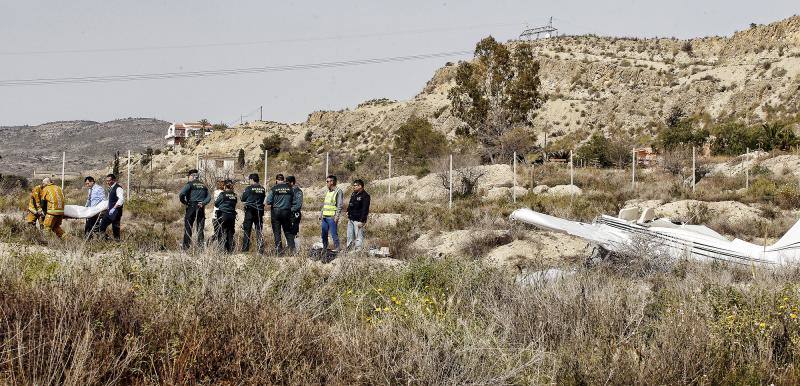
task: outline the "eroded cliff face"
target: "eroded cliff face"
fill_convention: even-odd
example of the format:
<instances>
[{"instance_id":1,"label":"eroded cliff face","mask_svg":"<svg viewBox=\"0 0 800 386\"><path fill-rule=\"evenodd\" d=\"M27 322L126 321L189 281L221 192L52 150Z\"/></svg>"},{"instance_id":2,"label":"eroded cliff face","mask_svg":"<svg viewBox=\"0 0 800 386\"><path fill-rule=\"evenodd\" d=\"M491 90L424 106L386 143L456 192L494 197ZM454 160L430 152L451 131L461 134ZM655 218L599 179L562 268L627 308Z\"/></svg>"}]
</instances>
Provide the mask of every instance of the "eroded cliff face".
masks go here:
<instances>
[{"instance_id":1,"label":"eroded cliff face","mask_svg":"<svg viewBox=\"0 0 800 386\"><path fill-rule=\"evenodd\" d=\"M579 142L595 131L632 134L654 132L672 107L681 107L687 114L702 116L708 122L736 119L749 123L797 116L800 106L800 17L795 16L772 24L750 28L727 37L709 37L686 40L670 39L641 39L587 36L567 36L532 42L541 64L540 77L547 100L536 116L533 127L536 132L547 131L551 141ZM258 144L265 135L278 132L296 145L307 145L317 152L332 149L344 153L370 152L390 147L394 132L412 115L428 118L435 128L451 137L462 122L451 115L447 94L453 85L455 64L449 63L437 71L416 97L407 101L377 100L367 101L352 109L312 112L305 122L292 124L265 122L249 123L232 131L212 134L198 146L188 146L181 154L167 153L180 160L182 155L190 163L196 152L229 153L245 146L249 161L256 161ZM166 167L178 167L174 158L158 161Z\"/></svg>"}]
</instances>

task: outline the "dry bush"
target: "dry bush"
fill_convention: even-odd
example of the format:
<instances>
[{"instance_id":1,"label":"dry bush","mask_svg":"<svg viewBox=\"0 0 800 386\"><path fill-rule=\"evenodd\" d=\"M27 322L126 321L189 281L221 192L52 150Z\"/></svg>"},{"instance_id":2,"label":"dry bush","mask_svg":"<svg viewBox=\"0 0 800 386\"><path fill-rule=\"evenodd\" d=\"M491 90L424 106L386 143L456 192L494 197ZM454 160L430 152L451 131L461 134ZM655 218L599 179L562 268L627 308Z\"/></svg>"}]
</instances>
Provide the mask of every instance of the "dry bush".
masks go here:
<instances>
[{"instance_id":1,"label":"dry bush","mask_svg":"<svg viewBox=\"0 0 800 386\"><path fill-rule=\"evenodd\" d=\"M643 261L649 250L633 250L642 265L628 260L579 272L564 279L520 285L501 271L468 261L412 259L404 267L388 269L353 260L341 261L338 269L323 269L318 265L251 257L236 259L222 255L151 257L64 255L45 252L4 252L0 270L0 378L9 383L37 384L136 383L464 383L689 383L712 379L727 383L797 383L800 346L798 269L773 271L684 261L665 266Z\"/></svg>"}]
</instances>

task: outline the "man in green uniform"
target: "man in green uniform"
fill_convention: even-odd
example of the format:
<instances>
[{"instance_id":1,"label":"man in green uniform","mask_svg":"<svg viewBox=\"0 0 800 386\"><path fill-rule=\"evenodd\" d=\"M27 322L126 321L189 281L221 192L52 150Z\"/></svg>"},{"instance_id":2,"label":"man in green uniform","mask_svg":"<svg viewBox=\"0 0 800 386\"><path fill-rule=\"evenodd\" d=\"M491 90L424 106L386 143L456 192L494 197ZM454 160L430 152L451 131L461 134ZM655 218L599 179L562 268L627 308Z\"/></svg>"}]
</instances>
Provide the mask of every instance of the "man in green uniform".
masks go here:
<instances>
[{"instance_id":1,"label":"man in green uniform","mask_svg":"<svg viewBox=\"0 0 800 386\"><path fill-rule=\"evenodd\" d=\"M286 177L286 181L292 190L293 198L291 209L291 218L292 222L291 231L295 238L295 242L297 242L297 237L299 233L299 227L302 217L303 192L296 184L296 177L291 175Z\"/></svg>"},{"instance_id":2,"label":"man in green uniform","mask_svg":"<svg viewBox=\"0 0 800 386\"><path fill-rule=\"evenodd\" d=\"M199 179L199 173L197 169L193 169L188 172L188 181L179 194L179 198L180 202L186 205L186 209L184 221L185 229L182 246L184 250L189 249L192 243L192 228L195 227L197 234L197 245L202 245L204 240L205 212L205 207L211 200L211 196L206 186Z\"/></svg>"},{"instance_id":3,"label":"man in green uniform","mask_svg":"<svg viewBox=\"0 0 800 386\"><path fill-rule=\"evenodd\" d=\"M287 246L292 253L295 249L294 236L291 230L292 221L291 214L293 199L292 188L286 183L283 174L279 174L276 177L277 184L271 188L266 200L266 204L271 206L271 223L275 244L276 253L283 253L283 246L281 232L281 228L286 238Z\"/></svg>"},{"instance_id":4,"label":"man in green uniform","mask_svg":"<svg viewBox=\"0 0 800 386\"><path fill-rule=\"evenodd\" d=\"M259 175L254 173L249 175L249 179L250 185L245 188L242 194L241 199L244 205L243 237L242 244L242 252L249 252L250 242L251 229L255 227L256 233L257 245L259 253L264 253L263 230L264 204L266 193L265 188L259 184Z\"/></svg>"},{"instance_id":5,"label":"man in green uniform","mask_svg":"<svg viewBox=\"0 0 800 386\"><path fill-rule=\"evenodd\" d=\"M233 181L229 180L225 180L224 185L224 190L217 198L215 202L216 214L216 220L219 225L218 232L216 236L216 240L224 240L224 247L227 252L233 252L234 248L234 239L236 212L237 197L233 190Z\"/></svg>"}]
</instances>

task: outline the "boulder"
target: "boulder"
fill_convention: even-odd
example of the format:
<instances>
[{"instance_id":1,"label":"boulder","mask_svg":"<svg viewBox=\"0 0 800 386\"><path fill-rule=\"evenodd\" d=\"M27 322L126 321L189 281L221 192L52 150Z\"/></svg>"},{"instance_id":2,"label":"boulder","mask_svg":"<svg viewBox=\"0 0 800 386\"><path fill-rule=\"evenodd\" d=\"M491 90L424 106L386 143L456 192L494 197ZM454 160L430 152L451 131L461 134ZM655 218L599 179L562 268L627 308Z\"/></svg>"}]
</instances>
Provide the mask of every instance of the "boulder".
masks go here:
<instances>
[{"instance_id":1,"label":"boulder","mask_svg":"<svg viewBox=\"0 0 800 386\"><path fill-rule=\"evenodd\" d=\"M367 226L371 228L374 227L392 227L396 225L403 217L403 215L395 213L375 213L369 215L368 222Z\"/></svg>"},{"instance_id":2,"label":"boulder","mask_svg":"<svg viewBox=\"0 0 800 386\"><path fill-rule=\"evenodd\" d=\"M776 157L764 160L760 162L760 166L764 167L771 171L774 174L778 176L782 176L790 173L796 177L800 177L800 156L794 155L782 155Z\"/></svg>"},{"instance_id":3,"label":"boulder","mask_svg":"<svg viewBox=\"0 0 800 386\"><path fill-rule=\"evenodd\" d=\"M464 248L468 246L473 240L486 238L503 236L508 234L508 230L457 230L448 232L436 234L424 234L417 239L411 246L412 248L427 251L429 255L436 257L453 256L457 256L461 254Z\"/></svg>"},{"instance_id":4,"label":"boulder","mask_svg":"<svg viewBox=\"0 0 800 386\"><path fill-rule=\"evenodd\" d=\"M761 151L754 151L747 154L738 156L726 162L713 165L708 174L712 176L722 176L731 177L743 174L746 170L751 168L757 164L759 159L768 156L768 153Z\"/></svg>"},{"instance_id":5,"label":"boulder","mask_svg":"<svg viewBox=\"0 0 800 386\"><path fill-rule=\"evenodd\" d=\"M756 207L752 207L741 202L733 201L706 202L695 200L681 200L662 205L656 208L655 213L657 217L666 217L674 219L681 219L693 223L699 223L697 216L706 218L721 219L732 223L751 222L758 221L761 217L761 211Z\"/></svg>"},{"instance_id":6,"label":"boulder","mask_svg":"<svg viewBox=\"0 0 800 386\"><path fill-rule=\"evenodd\" d=\"M549 188L547 185L538 185L532 189L532 192L535 194L543 194L547 192Z\"/></svg>"},{"instance_id":7,"label":"boulder","mask_svg":"<svg viewBox=\"0 0 800 386\"><path fill-rule=\"evenodd\" d=\"M497 247L488 253L486 257L486 261L500 266L515 267L534 261L547 264L559 264L565 258L584 254L588 242L579 238L565 234L543 231L532 231L527 234L524 239L515 240L508 244Z\"/></svg>"},{"instance_id":8,"label":"boulder","mask_svg":"<svg viewBox=\"0 0 800 386\"><path fill-rule=\"evenodd\" d=\"M558 185L549 188L545 194L556 196L578 195L582 195L582 189L574 185Z\"/></svg>"}]
</instances>

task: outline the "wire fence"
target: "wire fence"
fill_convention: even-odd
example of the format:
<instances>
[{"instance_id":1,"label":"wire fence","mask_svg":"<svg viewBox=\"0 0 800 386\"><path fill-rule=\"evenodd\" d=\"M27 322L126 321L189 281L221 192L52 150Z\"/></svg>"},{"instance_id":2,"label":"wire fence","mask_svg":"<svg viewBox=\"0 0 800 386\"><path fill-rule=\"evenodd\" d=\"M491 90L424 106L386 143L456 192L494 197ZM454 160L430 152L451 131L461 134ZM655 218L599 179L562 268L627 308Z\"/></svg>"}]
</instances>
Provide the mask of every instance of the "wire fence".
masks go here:
<instances>
[{"instance_id":1,"label":"wire fence","mask_svg":"<svg viewBox=\"0 0 800 386\"><path fill-rule=\"evenodd\" d=\"M477 156L468 154L448 154L425 157L392 154L388 152L373 152L358 158L343 152L330 151L317 154L310 159L306 157L294 163L292 157L267 156L261 162L218 168L200 168L203 181L212 189L220 180L229 179L245 184L250 173L256 173L263 178L262 183L268 186L274 184L276 174L294 175L299 187L323 190L327 175L336 175L341 185L347 188L354 179L362 179L372 191L380 195L391 195L407 191L408 185L425 179L431 187L439 191L446 190L449 202L453 190L460 187L463 170L487 165ZM539 185L571 185L582 186L586 170L599 170L596 163L567 152L565 158L512 155L495 157L495 163L511 166L513 183L510 199L515 201L520 188L531 189ZM707 156L693 150L662 153L657 160L652 157L645 159L638 150L632 148L629 161L617 169L629 172L631 188L636 190L644 172L654 168L689 177L684 179L694 189L699 179L708 171ZM126 152L126 156L120 158L118 182L128 191L128 200L135 199L137 195L177 191L185 182L185 174L167 174L149 167L145 157ZM78 188L83 185L84 172L67 171L66 164L75 163L76 157L64 152L60 168L55 165L44 165L56 171L46 172L57 181L63 181L67 188ZM754 165L755 154L749 150L739 158L745 166L739 168L744 188L750 186L750 170ZM42 170L31 174L34 179L41 177ZM95 177L101 183L105 174Z\"/></svg>"}]
</instances>

